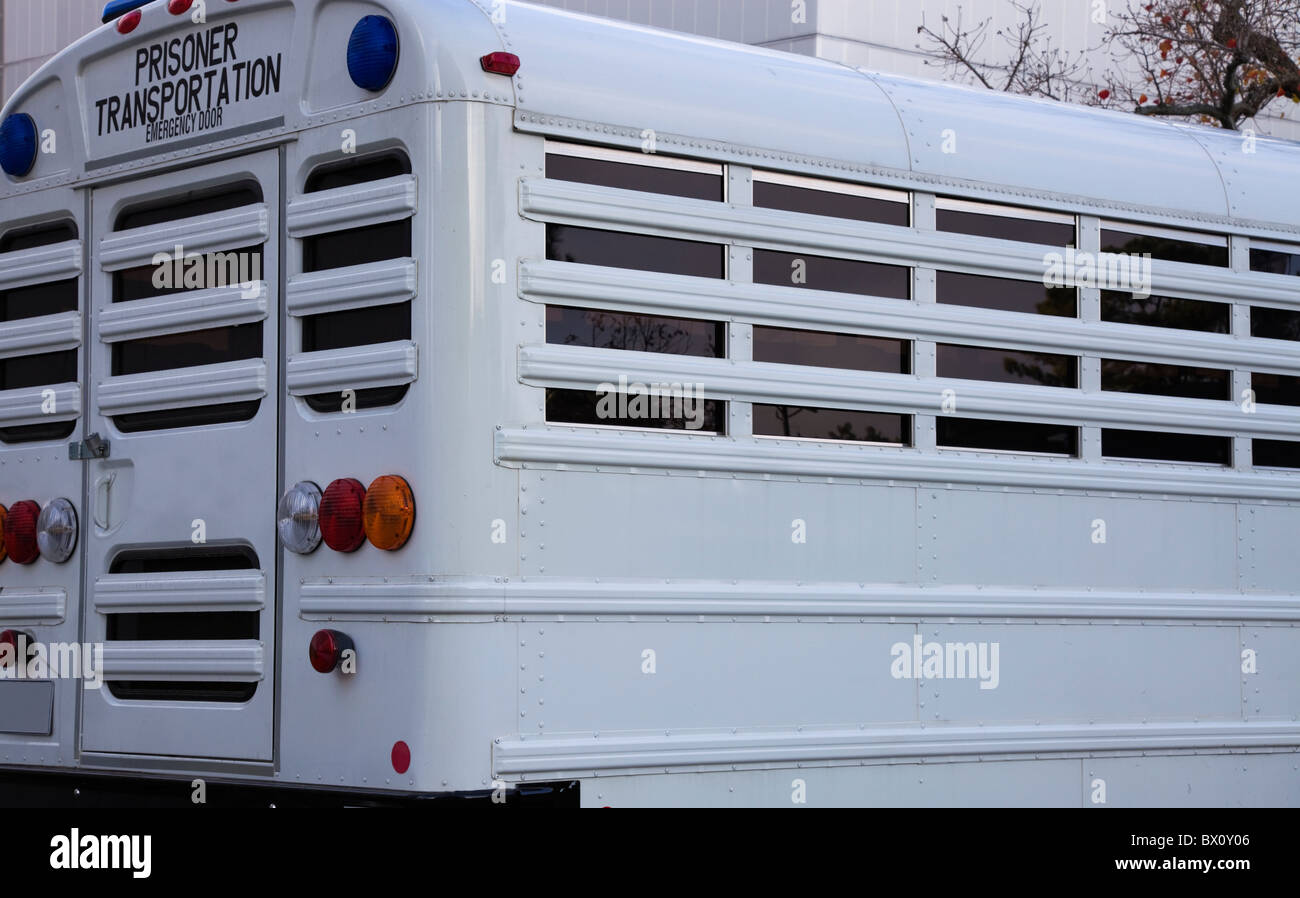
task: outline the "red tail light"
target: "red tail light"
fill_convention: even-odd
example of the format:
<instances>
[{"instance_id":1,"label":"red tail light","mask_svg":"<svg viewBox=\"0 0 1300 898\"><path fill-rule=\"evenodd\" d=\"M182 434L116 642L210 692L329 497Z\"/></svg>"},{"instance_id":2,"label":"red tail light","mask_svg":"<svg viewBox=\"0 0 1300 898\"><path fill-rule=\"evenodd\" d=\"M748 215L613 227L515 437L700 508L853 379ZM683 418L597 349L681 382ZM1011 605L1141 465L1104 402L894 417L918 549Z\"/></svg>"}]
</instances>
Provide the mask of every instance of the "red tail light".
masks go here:
<instances>
[{"instance_id":1,"label":"red tail light","mask_svg":"<svg viewBox=\"0 0 1300 898\"><path fill-rule=\"evenodd\" d=\"M483 70L490 73L512 76L520 69L521 61L517 55L501 51L496 51L482 56L480 60Z\"/></svg>"},{"instance_id":2,"label":"red tail light","mask_svg":"<svg viewBox=\"0 0 1300 898\"><path fill-rule=\"evenodd\" d=\"M319 523L323 542L332 549L342 552L351 552L359 548L365 538L363 519L364 486L354 478L342 478L329 484L322 496L319 514Z\"/></svg>"},{"instance_id":3,"label":"red tail light","mask_svg":"<svg viewBox=\"0 0 1300 898\"><path fill-rule=\"evenodd\" d=\"M116 27L120 34L129 34L140 24L142 17L142 13L137 9L127 13L118 20Z\"/></svg>"},{"instance_id":4,"label":"red tail light","mask_svg":"<svg viewBox=\"0 0 1300 898\"><path fill-rule=\"evenodd\" d=\"M13 504L4 520L4 546L10 558L18 564L29 564L35 561L39 555L39 548L37 540L37 523L40 512L40 506L33 500L24 500Z\"/></svg>"},{"instance_id":5,"label":"red tail light","mask_svg":"<svg viewBox=\"0 0 1300 898\"><path fill-rule=\"evenodd\" d=\"M349 636L338 631L325 629L318 631L313 635L309 645L309 659L313 668L320 673L329 673L335 670L342 660L343 653L348 650L355 650L353 641Z\"/></svg>"}]
</instances>

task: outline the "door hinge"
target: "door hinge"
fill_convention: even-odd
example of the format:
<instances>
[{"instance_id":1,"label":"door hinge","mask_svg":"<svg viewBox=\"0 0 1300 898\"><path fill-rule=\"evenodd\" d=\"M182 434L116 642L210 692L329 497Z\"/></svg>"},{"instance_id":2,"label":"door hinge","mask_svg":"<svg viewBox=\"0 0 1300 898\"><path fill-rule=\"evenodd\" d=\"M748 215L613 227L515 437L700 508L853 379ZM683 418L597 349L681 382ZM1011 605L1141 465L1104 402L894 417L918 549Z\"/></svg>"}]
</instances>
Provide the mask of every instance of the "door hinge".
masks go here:
<instances>
[{"instance_id":1,"label":"door hinge","mask_svg":"<svg viewBox=\"0 0 1300 898\"><path fill-rule=\"evenodd\" d=\"M69 443L69 460L83 460L108 458L110 454L110 441L100 437L98 433L92 433L82 440Z\"/></svg>"}]
</instances>

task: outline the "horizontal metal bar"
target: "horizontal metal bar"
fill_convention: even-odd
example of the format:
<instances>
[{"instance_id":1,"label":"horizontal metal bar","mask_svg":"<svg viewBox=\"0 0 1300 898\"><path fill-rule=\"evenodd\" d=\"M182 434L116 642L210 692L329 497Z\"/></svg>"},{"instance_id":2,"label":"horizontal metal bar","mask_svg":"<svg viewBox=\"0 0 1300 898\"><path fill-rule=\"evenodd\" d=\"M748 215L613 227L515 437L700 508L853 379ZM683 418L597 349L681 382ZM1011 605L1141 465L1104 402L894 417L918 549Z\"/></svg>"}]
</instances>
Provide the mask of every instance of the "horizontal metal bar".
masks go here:
<instances>
[{"instance_id":1,"label":"horizontal metal bar","mask_svg":"<svg viewBox=\"0 0 1300 898\"><path fill-rule=\"evenodd\" d=\"M721 732L674 735L520 736L497 739L493 745L494 774L510 776L565 772L608 771L743 764L782 764L943 757L1120 751L1265 748L1300 746L1300 725L1293 722L1206 722L1176 721L1138 724L1079 724L992 726L880 726L867 729L838 729L748 733Z\"/></svg>"},{"instance_id":2,"label":"horizontal metal bar","mask_svg":"<svg viewBox=\"0 0 1300 898\"><path fill-rule=\"evenodd\" d=\"M82 245L80 241L74 240L0 254L0 290L7 290L25 286L66 280L79 276L82 269Z\"/></svg>"},{"instance_id":3,"label":"horizontal metal bar","mask_svg":"<svg viewBox=\"0 0 1300 898\"><path fill-rule=\"evenodd\" d=\"M289 357L286 379L289 393L296 396L373 387L398 385L415 381L418 371L416 343L409 340L298 354Z\"/></svg>"},{"instance_id":4,"label":"horizontal metal bar","mask_svg":"<svg viewBox=\"0 0 1300 898\"><path fill-rule=\"evenodd\" d=\"M230 286L207 290L168 295L122 303L114 303L101 308L98 313L98 333L101 340L109 343L216 327L237 325L263 320L267 317L269 309L269 293L266 281L256 281L245 287Z\"/></svg>"},{"instance_id":5,"label":"horizontal metal bar","mask_svg":"<svg viewBox=\"0 0 1300 898\"><path fill-rule=\"evenodd\" d=\"M729 474L760 474L851 478L865 481L1157 494L1171 496L1300 501L1300 473L1235 471L1213 466L1107 460L1096 464L1076 459L1032 457L992 453L939 450L931 455L916 449L789 440L630 432L596 427L535 427L502 429L495 434L495 461L507 465L583 465L608 469L662 469Z\"/></svg>"},{"instance_id":6,"label":"horizontal metal bar","mask_svg":"<svg viewBox=\"0 0 1300 898\"><path fill-rule=\"evenodd\" d=\"M743 206L531 177L520 182L520 208L526 218L631 232L988 275L1042 281L1048 269L1049 254L1064 255L1065 249L961 234L929 231L748 206ZM1295 279L1255 272L1243 272L1157 260L1151 260L1151 293L1225 302L1258 301L1280 306L1300 307L1300 286Z\"/></svg>"},{"instance_id":7,"label":"horizontal metal bar","mask_svg":"<svg viewBox=\"0 0 1300 898\"><path fill-rule=\"evenodd\" d=\"M50 422L72 420L80 417L81 387L73 382L46 386L0 391L0 426L13 427Z\"/></svg>"},{"instance_id":8,"label":"horizontal metal bar","mask_svg":"<svg viewBox=\"0 0 1300 898\"><path fill-rule=\"evenodd\" d=\"M627 616L632 615L716 615L729 617L808 616L895 617L910 621L926 617L1258 621L1300 620L1300 597L1290 593L1204 593L983 586L937 586L835 582L797 583L762 580L683 580L473 577L337 578L308 580L298 588L298 613L305 618L408 619L506 614Z\"/></svg>"},{"instance_id":9,"label":"horizontal metal bar","mask_svg":"<svg viewBox=\"0 0 1300 898\"><path fill-rule=\"evenodd\" d=\"M413 258L384 261L293 276L289 279L286 291L286 304L290 315L302 316L409 301L417 295L417 263Z\"/></svg>"},{"instance_id":10,"label":"horizontal metal bar","mask_svg":"<svg viewBox=\"0 0 1300 898\"><path fill-rule=\"evenodd\" d=\"M33 588L9 586L2 586L0 590L0 622L8 624L56 624L64 621L67 595L65 589L54 587L39 587Z\"/></svg>"},{"instance_id":11,"label":"horizontal metal bar","mask_svg":"<svg viewBox=\"0 0 1300 898\"><path fill-rule=\"evenodd\" d=\"M220 681L253 682L263 680L264 652L260 642L245 640L159 641L109 641L104 644L102 674L108 680L186 681Z\"/></svg>"},{"instance_id":12,"label":"horizontal metal bar","mask_svg":"<svg viewBox=\"0 0 1300 898\"><path fill-rule=\"evenodd\" d=\"M416 211L417 190L414 175L404 175L395 177L305 194L289 202L287 215L288 231L291 237L300 238L343 229L352 229L411 217Z\"/></svg>"},{"instance_id":13,"label":"horizontal metal bar","mask_svg":"<svg viewBox=\"0 0 1300 898\"><path fill-rule=\"evenodd\" d=\"M76 348L81 345L81 314L75 310L56 314L10 321L0 324L0 358L46 353Z\"/></svg>"},{"instance_id":14,"label":"horizontal metal bar","mask_svg":"<svg viewBox=\"0 0 1300 898\"><path fill-rule=\"evenodd\" d=\"M94 586L94 608L101 613L255 611L265 608L266 578L261 570L245 571L202 571L147 574L105 574L96 578Z\"/></svg>"},{"instance_id":15,"label":"horizontal metal bar","mask_svg":"<svg viewBox=\"0 0 1300 898\"><path fill-rule=\"evenodd\" d=\"M269 232L269 213L266 205L261 203L224 211L116 232L101 239L99 257L103 271L112 271L155 264L155 256L165 255L170 265L178 246L185 255L222 251L233 251L267 242Z\"/></svg>"},{"instance_id":16,"label":"horizontal metal bar","mask_svg":"<svg viewBox=\"0 0 1300 898\"><path fill-rule=\"evenodd\" d=\"M254 400L265 396L267 391L267 366L261 358L109 378L100 384L96 394L100 414L113 415Z\"/></svg>"},{"instance_id":17,"label":"horizontal metal bar","mask_svg":"<svg viewBox=\"0 0 1300 898\"><path fill-rule=\"evenodd\" d=\"M527 261L521 267L520 296L533 302L731 320L770 326L866 333L901 339L988 345L1000 348L1062 352L1081 355L1300 375L1300 342L1247 338L1182 330L1016 313L947 304L921 304L894 299L807 290L803 288L729 282L551 261Z\"/></svg>"},{"instance_id":18,"label":"horizontal metal bar","mask_svg":"<svg viewBox=\"0 0 1300 898\"><path fill-rule=\"evenodd\" d=\"M519 377L525 384L593 390L602 384L618 384L620 376L637 383L699 383L705 397L743 401L926 414L940 413L945 391L952 390L956 415L1020 421L1055 422L1070 425L1156 429L1209 434L1295 437L1300 434L1300 408L1258 404L1250 415L1234 402L1177 398L1113 392L1087 392L1079 389L877 373L545 344L532 344L519 347Z\"/></svg>"}]
</instances>

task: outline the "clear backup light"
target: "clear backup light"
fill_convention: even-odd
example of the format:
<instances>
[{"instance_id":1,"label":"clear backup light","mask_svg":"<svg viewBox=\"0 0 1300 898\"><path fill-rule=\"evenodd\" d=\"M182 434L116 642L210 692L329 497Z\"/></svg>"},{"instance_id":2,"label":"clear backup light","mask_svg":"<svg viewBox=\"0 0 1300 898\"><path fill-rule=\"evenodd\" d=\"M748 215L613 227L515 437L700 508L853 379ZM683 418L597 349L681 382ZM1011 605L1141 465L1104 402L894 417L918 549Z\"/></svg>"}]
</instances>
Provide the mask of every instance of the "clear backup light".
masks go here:
<instances>
[{"instance_id":1,"label":"clear backup light","mask_svg":"<svg viewBox=\"0 0 1300 898\"><path fill-rule=\"evenodd\" d=\"M37 522L37 542L40 555L50 562L61 563L67 561L72 555L76 548L78 536L78 520L75 508L67 498L58 498L47 503L40 513Z\"/></svg>"},{"instance_id":2,"label":"clear backup light","mask_svg":"<svg viewBox=\"0 0 1300 898\"><path fill-rule=\"evenodd\" d=\"M309 554L317 548L321 541L320 517L321 491L314 482L304 481L296 484L284 494L277 507L277 527L281 541L286 548L298 554Z\"/></svg>"}]
</instances>

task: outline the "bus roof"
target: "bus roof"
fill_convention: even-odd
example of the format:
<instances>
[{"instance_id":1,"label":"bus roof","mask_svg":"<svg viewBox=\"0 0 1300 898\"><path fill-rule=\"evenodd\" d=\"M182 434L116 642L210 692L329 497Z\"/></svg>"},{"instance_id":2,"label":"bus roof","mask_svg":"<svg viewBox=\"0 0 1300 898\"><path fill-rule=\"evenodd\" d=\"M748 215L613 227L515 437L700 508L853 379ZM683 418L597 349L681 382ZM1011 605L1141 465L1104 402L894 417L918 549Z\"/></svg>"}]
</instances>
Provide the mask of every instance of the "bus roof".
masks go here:
<instances>
[{"instance_id":1,"label":"bus roof","mask_svg":"<svg viewBox=\"0 0 1300 898\"><path fill-rule=\"evenodd\" d=\"M1152 214L1219 229L1300 234L1295 204L1283 186L1300 166L1300 144L958 86L867 72L832 62L596 18L524 3L483 0L253 0L209 5L207 24L168 14L164 0L155 0L132 35L106 24L57 55L16 92L4 113L27 112L73 147L41 158L28 178L5 180L4 193L101 176L144 164L214 151L407 103L453 100L513 105L518 129L579 140L640 148L652 140L658 153L737 161L763 167L976 197L982 192L1022 196L1025 203L1126 219ZM181 81L239 61L267 59L266 95L227 100L223 121L203 130L152 136L137 123L115 129L105 120L114 92L127 99L150 81L150 52L193 34L199 61L206 41L209 66L181 70ZM345 62L348 35L362 15L386 13L398 27L402 57L391 85L375 95L350 81ZM516 53L523 65L514 79L482 72L478 57L495 49Z\"/></svg>"}]
</instances>

